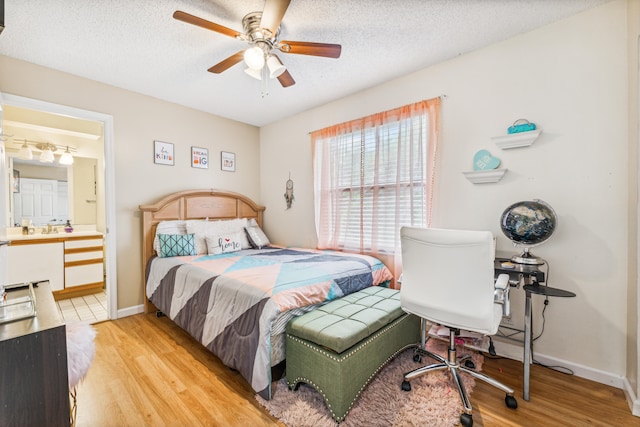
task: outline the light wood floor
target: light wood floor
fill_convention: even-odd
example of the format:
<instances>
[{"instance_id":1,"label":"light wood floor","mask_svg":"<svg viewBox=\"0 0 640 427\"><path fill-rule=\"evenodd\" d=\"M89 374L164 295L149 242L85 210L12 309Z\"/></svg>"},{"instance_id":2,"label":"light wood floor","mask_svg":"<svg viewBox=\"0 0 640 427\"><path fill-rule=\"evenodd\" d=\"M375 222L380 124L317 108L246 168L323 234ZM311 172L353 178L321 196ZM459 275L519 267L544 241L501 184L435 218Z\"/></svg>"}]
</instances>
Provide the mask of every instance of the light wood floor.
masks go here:
<instances>
[{"instance_id":1,"label":"light wood floor","mask_svg":"<svg viewBox=\"0 0 640 427\"><path fill-rule=\"evenodd\" d=\"M165 317L157 319L153 314L145 315L141 314L94 325L98 332L96 339L96 357L84 382L78 388L77 427L129 426L283 426L258 405L248 384L239 374L222 365L219 360ZM532 366L531 387L531 398L529 402L522 400L522 363L510 360L486 358L483 371L515 389L519 406L517 410L506 409L503 393L479 381L472 395L474 426L640 426L640 419L632 416L622 391L618 389L560 373L538 366Z\"/></svg>"}]
</instances>

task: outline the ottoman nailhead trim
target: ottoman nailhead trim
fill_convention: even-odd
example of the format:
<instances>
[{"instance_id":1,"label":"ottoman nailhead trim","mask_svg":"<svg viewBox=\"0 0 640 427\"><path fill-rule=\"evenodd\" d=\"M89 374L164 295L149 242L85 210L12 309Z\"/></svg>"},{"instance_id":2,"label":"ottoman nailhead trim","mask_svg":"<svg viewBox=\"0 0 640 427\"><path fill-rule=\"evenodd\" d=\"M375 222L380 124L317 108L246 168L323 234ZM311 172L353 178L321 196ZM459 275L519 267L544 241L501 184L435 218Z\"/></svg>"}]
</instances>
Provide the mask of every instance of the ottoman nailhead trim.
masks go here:
<instances>
[{"instance_id":1,"label":"ottoman nailhead trim","mask_svg":"<svg viewBox=\"0 0 640 427\"><path fill-rule=\"evenodd\" d=\"M313 350L320 353L330 359L341 363L369 345L380 336L397 326L401 320L410 315L406 314L393 321L393 323L381 329L369 337L366 341L359 345L353 350L346 350L349 352L343 357L338 357L336 353L327 351L320 348L315 345L309 345L310 341L303 340L288 333L286 337L300 343Z\"/></svg>"},{"instance_id":2,"label":"ottoman nailhead trim","mask_svg":"<svg viewBox=\"0 0 640 427\"><path fill-rule=\"evenodd\" d=\"M343 421L364 389L371 381L378 372L400 353L405 350L412 347L416 347L418 343L407 345L399 349L390 356L372 372L351 401L347 410L342 417L337 417L331 405L327 400L324 390L316 384L311 379L304 377L297 377L293 382L287 381L290 388L301 382L310 385L320 393L333 418L339 423ZM341 363L365 348L380 336L394 329L405 318L410 314L405 314L388 325L384 327L372 335L364 342L352 350L348 350L348 354L343 357L338 357L336 353L329 352L313 345L309 344L309 342L287 333L287 338L295 341L314 351L319 353L326 357L339 363Z\"/></svg>"}]
</instances>

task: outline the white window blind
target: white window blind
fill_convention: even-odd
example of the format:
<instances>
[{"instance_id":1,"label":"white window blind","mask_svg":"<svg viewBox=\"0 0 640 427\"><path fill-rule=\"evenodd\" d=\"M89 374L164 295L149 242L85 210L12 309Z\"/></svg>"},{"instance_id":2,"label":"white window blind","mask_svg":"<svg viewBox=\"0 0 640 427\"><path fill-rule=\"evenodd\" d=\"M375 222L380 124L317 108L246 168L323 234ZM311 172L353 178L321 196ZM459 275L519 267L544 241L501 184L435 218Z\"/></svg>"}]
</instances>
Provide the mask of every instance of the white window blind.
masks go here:
<instances>
[{"instance_id":1,"label":"white window blind","mask_svg":"<svg viewBox=\"0 0 640 427\"><path fill-rule=\"evenodd\" d=\"M429 148L434 148L435 123L439 99L418 103L312 133L314 149L314 180L317 236L319 248L354 250L362 252L393 254L399 248L399 230L402 225L427 226L430 201L431 159Z\"/></svg>"}]
</instances>

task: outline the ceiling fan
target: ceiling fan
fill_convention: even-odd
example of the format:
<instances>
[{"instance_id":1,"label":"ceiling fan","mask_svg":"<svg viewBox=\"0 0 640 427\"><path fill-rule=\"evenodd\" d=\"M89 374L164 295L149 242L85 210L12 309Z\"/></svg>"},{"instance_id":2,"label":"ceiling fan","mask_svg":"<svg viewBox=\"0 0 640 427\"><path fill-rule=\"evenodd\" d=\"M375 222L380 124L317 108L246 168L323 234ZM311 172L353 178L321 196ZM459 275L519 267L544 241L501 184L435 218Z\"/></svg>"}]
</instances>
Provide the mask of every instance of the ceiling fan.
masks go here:
<instances>
[{"instance_id":1,"label":"ceiling fan","mask_svg":"<svg viewBox=\"0 0 640 427\"><path fill-rule=\"evenodd\" d=\"M280 24L291 0L266 0L263 11L249 13L242 19L243 33L181 11L174 12L173 17L178 20L204 28L248 43L250 47L234 54L209 68L209 72L219 74L240 62L244 59L248 67L245 72L255 78L262 80L269 78L277 78L281 85L286 88L295 84L294 79L274 51L290 54L297 54L333 58L339 58L341 53L341 45L334 44L279 40L280 30Z\"/></svg>"}]
</instances>

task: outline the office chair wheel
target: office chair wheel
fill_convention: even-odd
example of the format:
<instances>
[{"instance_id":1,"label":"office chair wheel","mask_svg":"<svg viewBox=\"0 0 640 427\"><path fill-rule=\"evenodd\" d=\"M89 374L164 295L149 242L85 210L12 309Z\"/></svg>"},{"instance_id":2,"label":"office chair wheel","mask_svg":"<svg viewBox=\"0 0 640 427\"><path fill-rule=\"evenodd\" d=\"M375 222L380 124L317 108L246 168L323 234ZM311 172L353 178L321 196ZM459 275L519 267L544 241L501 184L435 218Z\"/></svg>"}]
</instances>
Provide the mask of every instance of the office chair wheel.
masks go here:
<instances>
[{"instance_id":1,"label":"office chair wheel","mask_svg":"<svg viewBox=\"0 0 640 427\"><path fill-rule=\"evenodd\" d=\"M518 407L517 401L514 396L508 395L506 395L505 398L505 403L508 408L515 409Z\"/></svg>"},{"instance_id":2,"label":"office chair wheel","mask_svg":"<svg viewBox=\"0 0 640 427\"><path fill-rule=\"evenodd\" d=\"M422 362L422 358L420 354L416 353L415 355L414 353L413 360L415 362Z\"/></svg>"},{"instance_id":3,"label":"office chair wheel","mask_svg":"<svg viewBox=\"0 0 640 427\"><path fill-rule=\"evenodd\" d=\"M405 380L402 383L401 389L404 391L411 391L411 386L409 381Z\"/></svg>"},{"instance_id":4,"label":"office chair wheel","mask_svg":"<svg viewBox=\"0 0 640 427\"><path fill-rule=\"evenodd\" d=\"M462 415L461 413L460 419L461 425L465 427L472 427L473 425L473 421L472 416L471 414L463 413Z\"/></svg>"},{"instance_id":5,"label":"office chair wheel","mask_svg":"<svg viewBox=\"0 0 640 427\"><path fill-rule=\"evenodd\" d=\"M467 368L471 369L475 369L475 364L472 360L468 359L466 360L465 360L464 364Z\"/></svg>"}]
</instances>

